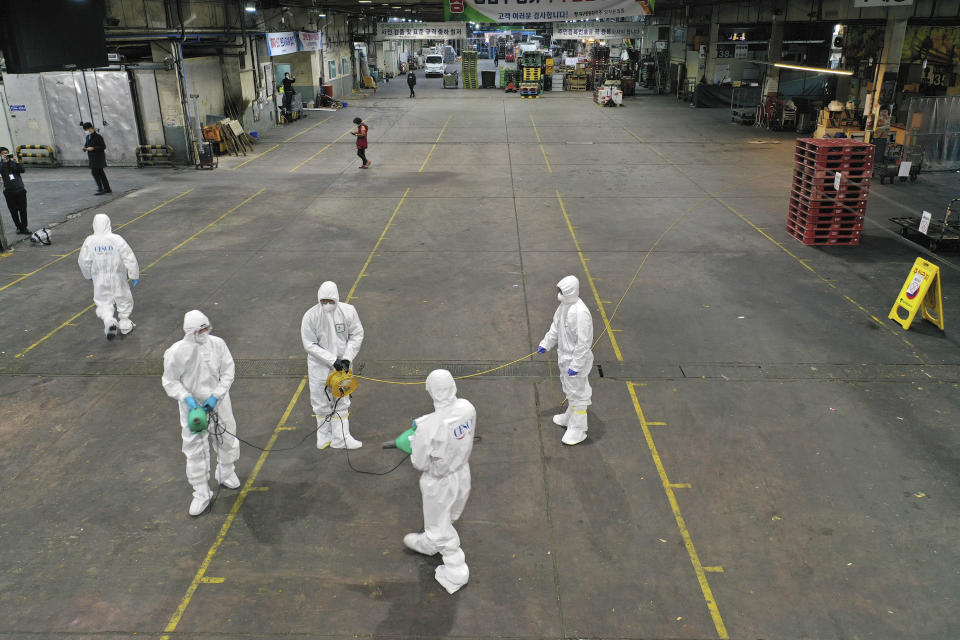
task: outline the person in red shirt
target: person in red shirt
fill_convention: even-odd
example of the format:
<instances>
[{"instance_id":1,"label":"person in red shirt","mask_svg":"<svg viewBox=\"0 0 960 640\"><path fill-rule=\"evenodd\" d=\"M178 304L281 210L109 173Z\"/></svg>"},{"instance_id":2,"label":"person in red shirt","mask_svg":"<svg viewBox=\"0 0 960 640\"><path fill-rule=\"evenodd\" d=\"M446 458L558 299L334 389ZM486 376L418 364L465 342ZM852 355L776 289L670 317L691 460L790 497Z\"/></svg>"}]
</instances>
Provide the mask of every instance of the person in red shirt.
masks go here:
<instances>
[{"instance_id":1,"label":"person in red shirt","mask_svg":"<svg viewBox=\"0 0 960 640\"><path fill-rule=\"evenodd\" d=\"M356 137L357 156L363 161L363 165L359 168L364 169L369 168L371 163L366 157L365 152L368 146L367 138L368 126L364 123L360 117L355 117L352 122L358 126L357 131L350 133Z\"/></svg>"}]
</instances>

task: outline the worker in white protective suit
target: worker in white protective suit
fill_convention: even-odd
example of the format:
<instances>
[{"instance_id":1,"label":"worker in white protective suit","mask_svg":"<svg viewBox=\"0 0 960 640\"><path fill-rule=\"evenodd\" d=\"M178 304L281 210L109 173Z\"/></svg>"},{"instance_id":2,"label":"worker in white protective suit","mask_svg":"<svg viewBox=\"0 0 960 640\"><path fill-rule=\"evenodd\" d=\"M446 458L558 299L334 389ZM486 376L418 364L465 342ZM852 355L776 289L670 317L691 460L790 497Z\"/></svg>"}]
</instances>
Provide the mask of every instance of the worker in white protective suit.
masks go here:
<instances>
[{"instance_id":1,"label":"worker in white protective suit","mask_svg":"<svg viewBox=\"0 0 960 640\"><path fill-rule=\"evenodd\" d=\"M164 369L162 384L167 394L178 401L182 441L182 450L186 458L186 473L188 481L194 490L188 514L195 516L202 514L208 507L214 495L209 484L211 462L210 439L213 434L213 445L218 456L215 479L221 485L233 490L241 487L234 465L239 457L239 444L229 391L235 376L234 360L224 340L210 334L211 326L207 317L197 309L185 313L183 325L184 337L164 352ZM189 410L201 407L219 419L219 432L211 434L212 428L200 433L193 433L188 426L187 417Z\"/></svg>"},{"instance_id":2,"label":"worker in white protective suit","mask_svg":"<svg viewBox=\"0 0 960 640\"><path fill-rule=\"evenodd\" d=\"M435 570L435 578L450 594L454 593L468 582L469 572L458 533L452 524L460 518L470 493L471 483L469 463L476 427L476 410L469 401L457 398L456 383L448 370L438 369L431 372L426 379L426 389L433 400L435 412L415 419L415 431L411 437L412 450L411 461L414 467L421 472L420 482L424 524L424 532L404 535L404 545L413 550L426 555L442 554L443 563Z\"/></svg>"},{"instance_id":3,"label":"worker in white protective suit","mask_svg":"<svg viewBox=\"0 0 960 640\"><path fill-rule=\"evenodd\" d=\"M139 267L136 257L127 242L119 235L112 233L110 218L104 214L96 214L93 220L93 234L86 238L79 252L78 263L84 277L94 282L94 298L97 316L102 320L107 339L111 340L116 337L118 331L125 335L130 333L136 325L129 319L133 309L131 286L135 287L139 281ZM119 322L113 313L115 306ZM129 286L126 278L130 279Z\"/></svg>"},{"instance_id":4,"label":"worker in white protective suit","mask_svg":"<svg viewBox=\"0 0 960 640\"><path fill-rule=\"evenodd\" d=\"M326 381L332 370L349 371L360 349L364 336L364 331L357 312L354 306L340 301L337 285L330 281L324 281L318 291L318 304L310 308L303 316L301 326L301 340L307 353L309 382L312 408L317 420L317 449L324 449L328 447L354 449L362 447L362 442L354 438L350 432L349 417L350 397L335 398L326 387Z\"/></svg>"},{"instance_id":5,"label":"worker in white protective suit","mask_svg":"<svg viewBox=\"0 0 960 640\"><path fill-rule=\"evenodd\" d=\"M591 347L593 336L593 325L590 311L579 297L579 280L574 276L569 274L558 283L558 298L560 305L554 315L552 324L540 343L537 352L542 354L556 346L558 350L558 363L562 388L567 398L568 404L566 413L553 416L553 423L567 428L561 442L568 445L576 445L586 438L588 428L587 408L591 403L592 390L588 378L593 362Z\"/></svg>"}]
</instances>

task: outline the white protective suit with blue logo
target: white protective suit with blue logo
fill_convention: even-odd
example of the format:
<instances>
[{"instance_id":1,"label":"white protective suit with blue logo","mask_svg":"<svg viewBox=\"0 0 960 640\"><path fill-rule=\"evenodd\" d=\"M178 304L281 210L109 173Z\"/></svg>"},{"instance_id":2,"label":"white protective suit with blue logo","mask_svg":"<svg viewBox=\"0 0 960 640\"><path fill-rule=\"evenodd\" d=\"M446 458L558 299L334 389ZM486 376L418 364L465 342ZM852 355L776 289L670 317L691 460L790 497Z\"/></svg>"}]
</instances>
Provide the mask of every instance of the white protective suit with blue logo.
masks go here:
<instances>
[{"instance_id":1,"label":"white protective suit with blue logo","mask_svg":"<svg viewBox=\"0 0 960 640\"><path fill-rule=\"evenodd\" d=\"M134 328L130 318L133 308L133 298L127 279L134 281L139 280L139 267L136 257L127 242L120 236L112 232L110 217L104 214L96 214L93 220L93 234L86 238L79 252L78 263L84 277L93 280L97 316L103 321L105 333L110 334L111 328L119 326L120 333L128 333ZM114 305L119 319L119 325L114 315Z\"/></svg>"},{"instance_id":2,"label":"white protective suit with blue logo","mask_svg":"<svg viewBox=\"0 0 960 640\"><path fill-rule=\"evenodd\" d=\"M412 448L411 461L414 467L422 472L420 479L424 525L424 532L407 534L404 538L405 545L412 550L428 555L441 554L444 563L436 568L436 580L451 594L466 584L469 578L469 571L457 532L453 525L460 517L470 494L471 482L469 463L476 426L476 410L469 401L457 398L456 383L448 370L439 369L431 372L426 379L426 389L433 400L435 411L415 420L417 428L411 439Z\"/></svg>"},{"instance_id":3,"label":"white protective suit with blue logo","mask_svg":"<svg viewBox=\"0 0 960 640\"><path fill-rule=\"evenodd\" d=\"M331 396L326 389L326 381L337 360L353 361L358 354L364 337L364 331L357 312L354 306L340 301L337 285L330 281L324 281L318 290L318 302L303 315L301 326L301 340L308 357L308 374L312 407L318 423L317 448L322 449L327 447L356 449L363 444L351 436L349 422L350 395L337 399ZM321 300L332 300L333 304L321 304Z\"/></svg>"}]
</instances>

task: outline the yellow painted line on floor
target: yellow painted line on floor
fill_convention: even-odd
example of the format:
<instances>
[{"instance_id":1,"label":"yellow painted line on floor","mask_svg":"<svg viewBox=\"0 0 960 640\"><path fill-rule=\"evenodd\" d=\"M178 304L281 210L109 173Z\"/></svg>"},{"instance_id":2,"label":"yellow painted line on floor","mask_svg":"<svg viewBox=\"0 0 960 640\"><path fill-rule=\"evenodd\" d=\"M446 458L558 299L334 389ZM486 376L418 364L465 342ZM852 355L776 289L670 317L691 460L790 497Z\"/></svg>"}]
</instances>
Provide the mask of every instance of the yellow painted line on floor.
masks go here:
<instances>
[{"instance_id":1,"label":"yellow painted line on floor","mask_svg":"<svg viewBox=\"0 0 960 640\"><path fill-rule=\"evenodd\" d=\"M723 573L724 571L723 566L707 566L703 567L704 572L715 573Z\"/></svg>"},{"instance_id":2,"label":"yellow painted line on floor","mask_svg":"<svg viewBox=\"0 0 960 640\"><path fill-rule=\"evenodd\" d=\"M409 186L405 191L377 241L367 258L353 285L349 291L345 300L348 303L355 298L354 294L362 278L366 276L366 271L373 258L391 226L394 220L404 203L406 198L410 191Z\"/></svg>"},{"instance_id":3,"label":"yellow painted line on floor","mask_svg":"<svg viewBox=\"0 0 960 640\"><path fill-rule=\"evenodd\" d=\"M263 188L216 219L168 251L141 270L141 277L155 265L185 245L246 204L264 192ZM67 320L22 351L15 356L15 358L21 358L64 328L68 326L85 313L95 307L95 304L91 304Z\"/></svg>"},{"instance_id":4,"label":"yellow painted line on floor","mask_svg":"<svg viewBox=\"0 0 960 640\"><path fill-rule=\"evenodd\" d=\"M530 114L530 118L541 151L549 173L552 173L552 168L550 164L549 160L544 147L542 143L541 137L536 126L535 121L532 114Z\"/></svg>"},{"instance_id":5,"label":"yellow painted line on floor","mask_svg":"<svg viewBox=\"0 0 960 640\"><path fill-rule=\"evenodd\" d=\"M284 140L284 142L289 142L323 124L335 116L331 115L326 118L302 131L299 133Z\"/></svg>"},{"instance_id":6,"label":"yellow painted line on floor","mask_svg":"<svg viewBox=\"0 0 960 640\"><path fill-rule=\"evenodd\" d=\"M159 257L142 270L141 273L145 272L170 255L195 239L200 235L217 224L225 218L229 216L248 203L262 194L266 188L261 189L208 224L203 227L198 231Z\"/></svg>"},{"instance_id":7,"label":"yellow painted line on floor","mask_svg":"<svg viewBox=\"0 0 960 640\"><path fill-rule=\"evenodd\" d=\"M678 489L683 489L692 488L692 485L689 483L672 483L669 485L671 488Z\"/></svg>"},{"instance_id":8,"label":"yellow painted line on floor","mask_svg":"<svg viewBox=\"0 0 960 640\"><path fill-rule=\"evenodd\" d=\"M234 167L229 168L229 170L235 170L240 168L260 158L278 148L281 146L279 142L272 147L250 158Z\"/></svg>"},{"instance_id":9,"label":"yellow painted line on floor","mask_svg":"<svg viewBox=\"0 0 960 640\"><path fill-rule=\"evenodd\" d=\"M213 559L222 545L239 511L251 490L270 452L280 434L280 427L284 426L307 384L307 378L303 377L300 381L297 389L290 400L278 424L250 475L236 499L214 542L211 546L189 586L186 593L175 612L164 629L164 634L170 634L175 632L199 585L204 582L205 575ZM170 640L170 635L164 635L161 640Z\"/></svg>"},{"instance_id":10,"label":"yellow painted line on floor","mask_svg":"<svg viewBox=\"0 0 960 640\"><path fill-rule=\"evenodd\" d=\"M556 194L558 202L581 261L582 265L598 306L604 324L615 355L618 361L623 361L623 357L615 336L612 330L602 301L582 251L581 247L559 191L557 189Z\"/></svg>"},{"instance_id":11,"label":"yellow painted line on floor","mask_svg":"<svg viewBox=\"0 0 960 640\"><path fill-rule=\"evenodd\" d=\"M205 576L201 580L202 583L209 584L221 584L225 582L225 578L221 577L210 577Z\"/></svg>"},{"instance_id":12,"label":"yellow painted line on floor","mask_svg":"<svg viewBox=\"0 0 960 640\"><path fill-rule=\"evenodd\" d=\"M634 383L626 382L627 386L634 408L663 487L683 540L717 633L721 639L728 639L729 636L707 578L705 569L698 555L672 486L669 480L664 466L657 449L637 396Z\"/></svg>"},{"instance_id":13,"label":"yellow painted line on floor","mask_svg":"<svg viewBox=\"0 0 960 640\"><path fill-rule=\"evenodd\" d=\"M789 250L782 244L763 231L750 220L718 196L711 193L710 196L771 242L813 274L822 282L833 289L838 289L837 285L832 282L827 278L823 276L805 261ZM877 324L886 329L900 340L913 351L913 356L922 362L926 362L920 354L916 353L914 346L900 333L870 312L867 308L846 294L841 293L842 297Z\"/></svg>"},{"instance_id":14,"label":"yellow painted line on floor","mask_svg":"<svg viewBox=\"0 0 960 640\"><path fill-rule=\"evenodd\" d=\"M419 170L419 172L423 172L436 148L451 119L452 119L452 115L450 115L444 124L436 140Z\"/></svg>"},{"instance_id":15,"label":"yellow painted line on floor","mask_svg":"<svg viewBox=\"0 0 960 640\"><path fill-rule=\"evenodd\" d=\"M171 634L175 631L203 579L213 559L221 547L234 521L248 494L253 491L268 490L265 486L254 487L254 484L280 434L285 428L290 415L308 382L308 377L303 377L267 444L262 451L254 468L233 505L216 539L207 553L178 607L164 630L164 634ZM356 278L350 290L347 300L352 296L359 284L366 268L374 256L410 190L407 188L375 245L370 252L363 268ZM170 640L170 635L165 635L160 640Z\"/></svg>"},{"instance_id":16,"label":"yellow painted line on floor","mask_svg":"<svg viewBox=\"0 0 960 640\"><path fill-rule=\"evenodd\" d=\"M312 155L302 162L290 170L290 174L294 172L312 160L317 157L334 144L340 141L344 137L352 131L352 129L349 129L332 142L327 144L317 152Z\"/></svg>"},{"instance_id":17,"label":"yellow painted line on floor","mask_svg":"<svg viewBox=\"0 0 960 640\"><path fill-rule=\"evenodd\" d=\"M1 292L14 285L56 263L66 258L79 252L80 247L68 253L61 255L57 258L28 273L24 274L20 277L1 287L0 292ZM141 214L129 221L113 228L115 232L149 215L180 198L195 190L192 188L180 194Z\"/></svg>"},{"instance_id":18,"label":"yellow painted line on floor","mask_svg":"<svg viewBox=\"0 0 960 640\"><path fill-rule=\"evenodd\" d=\"M646 423L650 426L667 426L667 422L648 422Z\"/></svg>"}]
</instances>

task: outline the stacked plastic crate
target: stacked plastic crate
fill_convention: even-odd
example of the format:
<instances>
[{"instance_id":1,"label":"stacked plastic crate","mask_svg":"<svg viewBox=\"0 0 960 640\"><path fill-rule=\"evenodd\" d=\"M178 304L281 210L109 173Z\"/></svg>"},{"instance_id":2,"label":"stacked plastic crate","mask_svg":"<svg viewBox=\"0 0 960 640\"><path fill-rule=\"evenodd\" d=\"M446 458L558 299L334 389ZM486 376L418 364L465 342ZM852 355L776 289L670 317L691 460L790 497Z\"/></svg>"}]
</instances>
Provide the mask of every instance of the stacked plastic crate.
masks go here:
<instances>
[{"instance_id":1,"label":"stacked plastic crate","mask_svg":"<svg viewBox=\"0 0 960 640\"><path fill-rule=\"evenodd\" d=\"M478 76L478 53L475 51L463 51L462 62L463 83L464 89L479 89Z\"/></svg>"},{"instance_id":2,"label":"stacked plastic crate","mask_svg":"<svg viewBox=\"0 0 960 640\"><path fill-rule=\"evenodd\" d=\"M802 243L808 245L856 245L860 242L872 174L874 151L873 145L849 139L825 139L803 138L796 141L795 166L787 225L787 231Z\"/></svg>"}]
</instances>

